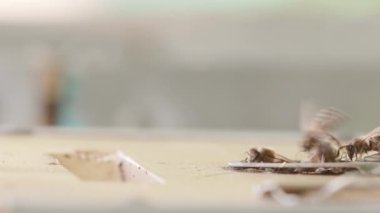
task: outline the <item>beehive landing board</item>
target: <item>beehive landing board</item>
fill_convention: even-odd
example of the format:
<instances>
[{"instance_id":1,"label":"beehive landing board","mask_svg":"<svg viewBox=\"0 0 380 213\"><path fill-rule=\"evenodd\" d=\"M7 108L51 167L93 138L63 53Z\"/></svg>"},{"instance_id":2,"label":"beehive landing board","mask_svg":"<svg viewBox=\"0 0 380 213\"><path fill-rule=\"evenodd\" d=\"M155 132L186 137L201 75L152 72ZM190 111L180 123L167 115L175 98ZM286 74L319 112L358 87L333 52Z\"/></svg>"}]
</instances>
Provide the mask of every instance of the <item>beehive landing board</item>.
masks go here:
<instances>
[{"instance_id":1,"label":"beehive landing board","mask_svg":"<svg viewBox=\"0 0 380 213\"><path fill-rule=\"evenodd\" d=\"M287 185L293 185L297 187L309 187L318 186L334 178L330 176L315 176L241 173L222 169L228 162L242 159L246 150L253 146L268 146L274 148L289 157L294 157L298 150L296 137L281 137L281 133L265 133L258 136L251 134L240 137L225 137L226 134L214 137L203 137L201 132L196 138L178 134L172 137L151 137L147 139L140 137L133 138L125 137L98 137L40 133L32 135L16 136L8 135L0 136L0 209L19 212L41 211L54 212L71 210L106 211L110 210L123 212L139 208L151 210L193 208L200 209L238 209L250 211L254 208L268 208L284 210L280 207L271 205L267 206L259 202L251 191L252 185L271 179ZM82 182L62 167L54 164L54 160L46 154L57 152L71 152L76 150L98 150L107 151L120 150L129 155L145 167L166 180L166 185L149 185L117 183L89 182ZM378 205L374 194L360 192L344 196L329 204L335 208L347 208L346 203L357 204L371 208ZM328 205L322 205L314 208L328 208ZM347 210L355 210L354 207ZM376 191L371 193L380 194Z\"/></svg>"}]
</instances>

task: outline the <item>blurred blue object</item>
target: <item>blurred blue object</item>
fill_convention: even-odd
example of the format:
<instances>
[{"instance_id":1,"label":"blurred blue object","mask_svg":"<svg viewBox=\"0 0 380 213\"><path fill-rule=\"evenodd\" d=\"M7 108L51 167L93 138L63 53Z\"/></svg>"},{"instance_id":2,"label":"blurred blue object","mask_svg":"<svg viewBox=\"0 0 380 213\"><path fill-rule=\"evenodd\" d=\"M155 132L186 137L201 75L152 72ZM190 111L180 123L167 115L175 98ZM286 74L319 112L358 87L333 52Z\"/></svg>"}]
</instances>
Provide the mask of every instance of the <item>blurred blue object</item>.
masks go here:
<instances>
[{"instance_id":1,"label":"blurred blue object","mask_svg":"<svg viewBox=\"0 0 380 213\"><path fill-rule=\"evenodd\" d=\"M61 92L59 104L57 124L58 126L75 127L83 125L78 113L77 109L74 104L78 101L78 93L80 86L78 80L74 74L67 71L64 75L61 88L62 94Z\"/></svg>"}]
</instances>

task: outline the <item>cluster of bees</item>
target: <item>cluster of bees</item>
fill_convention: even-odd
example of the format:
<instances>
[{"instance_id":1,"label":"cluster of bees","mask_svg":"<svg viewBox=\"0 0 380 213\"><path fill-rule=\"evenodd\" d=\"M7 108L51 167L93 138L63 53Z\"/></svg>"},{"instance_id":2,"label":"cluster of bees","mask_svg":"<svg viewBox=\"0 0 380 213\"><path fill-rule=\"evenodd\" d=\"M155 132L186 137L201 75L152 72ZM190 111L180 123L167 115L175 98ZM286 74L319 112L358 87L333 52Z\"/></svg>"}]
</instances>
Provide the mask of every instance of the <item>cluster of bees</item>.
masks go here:
<instances>
[{"instance_id":1,"label":"cluster of bees","mask_svg":"<svg viewBox=\"0 0 380 213\"><path fill-rule=\"evenodd\" d=\"M338 109L332 108L326 108L319 111L305 128L303 128L303 136L301 144L302 151L307 152L309 155L306 162L316 163L331 162L362 161L365 154L371 151L380 152L380 126L374 129L368 133L359 137L356 137L345 143L333 135L332 131L343 123L347 119L347 115ZM268 148L251 148L247 153L247 158L242 161L247 162L288 163L297 162L295 161L283 156Z\"/></svg>"}]
</instances>

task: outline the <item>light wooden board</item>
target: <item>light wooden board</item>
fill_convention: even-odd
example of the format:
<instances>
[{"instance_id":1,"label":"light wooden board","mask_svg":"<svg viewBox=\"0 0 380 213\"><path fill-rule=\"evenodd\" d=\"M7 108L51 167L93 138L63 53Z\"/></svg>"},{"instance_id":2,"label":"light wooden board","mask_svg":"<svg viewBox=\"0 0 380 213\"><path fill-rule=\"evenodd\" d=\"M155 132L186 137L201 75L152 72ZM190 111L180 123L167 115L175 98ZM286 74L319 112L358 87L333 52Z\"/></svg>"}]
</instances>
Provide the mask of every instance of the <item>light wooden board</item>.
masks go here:
<instances>
[{"instance_id":1,"label":"light wooden board","mask_svg":"<svg viewBox=\"0 0 380 213\"><path fill-rule=\"evenodd\" d=\"M222 169L230 161L234 161L242 159L246 150L250 147L264 145L275 148L288 157L294 158L299 155L296 138L286 141L270 141L255 137L231 140L222 137L189 139L178 137L178 139L152 138L148 140L113 138L87 137L37 134L26 136L0 136L0 206L7 210L44 209L54 210L80 208L88 209L93 208L98 210L111 208L122 210L138 206L153 208L184 208L188 207L229 208L255 208L263 204L257 200L251 189L253 185L271 179L285 184L300 187L306 186L310 187L320 185L332 179L332 176L315 176L243 173ZM52 165L53 159L46 155L51 152L69 152L88 149L105 151L120 150L129 155L145 167L168 181L166 185L92 182L82 182L62 167L58 165ZM354 195L346 199L355 202ZM375 205L373 199L368 201ZM338 199L340 203L344 201Z\"/></svg>"}]
</instances>

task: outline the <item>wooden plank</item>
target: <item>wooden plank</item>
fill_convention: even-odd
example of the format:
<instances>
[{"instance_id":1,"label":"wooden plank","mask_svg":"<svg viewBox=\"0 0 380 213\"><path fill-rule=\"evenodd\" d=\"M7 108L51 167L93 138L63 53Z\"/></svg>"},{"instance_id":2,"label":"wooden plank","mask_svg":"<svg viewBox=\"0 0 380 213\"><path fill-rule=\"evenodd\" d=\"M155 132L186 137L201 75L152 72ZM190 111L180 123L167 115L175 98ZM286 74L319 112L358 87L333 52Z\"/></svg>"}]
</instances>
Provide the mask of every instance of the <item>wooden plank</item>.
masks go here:
<instances>
[{"instance_id":1,"label":"wooden plank","mask_svg":"<svg viewBox=\"0 0 380 213\"><path fill-rule=\"evenodd\" d=\"M149 137L146 141L143 137L127 138L119 137L115 138L97 137L54 134L40 134L20 136L0 136L0 195L3 199L5 207L12 209L22 208L33 209L48 207L56 211L78 207L87 209L97 207L101 208L112 207L127 211L134 202L142 203L155 208L165 208L193 206L198 208L217 207L224 209L246 209L257 208L262 204L252 191L252 186L267 180L273 180L287 186L313 188L320 187L335 177L329 176L324 176L242 173L223 169L229 162L243 159L245 151L252 147L258 147L264 144L271 144L273 148L292 158L297 156L298 146L294 142L298 138L289 138L277 141L268 140L264 137L246 136L242 138L230 137L206 137L202 139L201 134L194 139L187 137ZM120 150L130 156L143 166L165 179L167 184L163 185L155 184L136 184L92 182L81 181L61 166L52 164L53 160L48 154L58 152L72 152L78 150L86 150L111 151ZM360 196L353 196L339 200L342 204L346 199L352 203L368 203L372 205L379 205L370 197L375 194L373 189L369 195L360 192ZM380 182L379 177L370 177L375 181ZM282 138L280 134L274 138Z\"/></svg>"}]
</instances>

